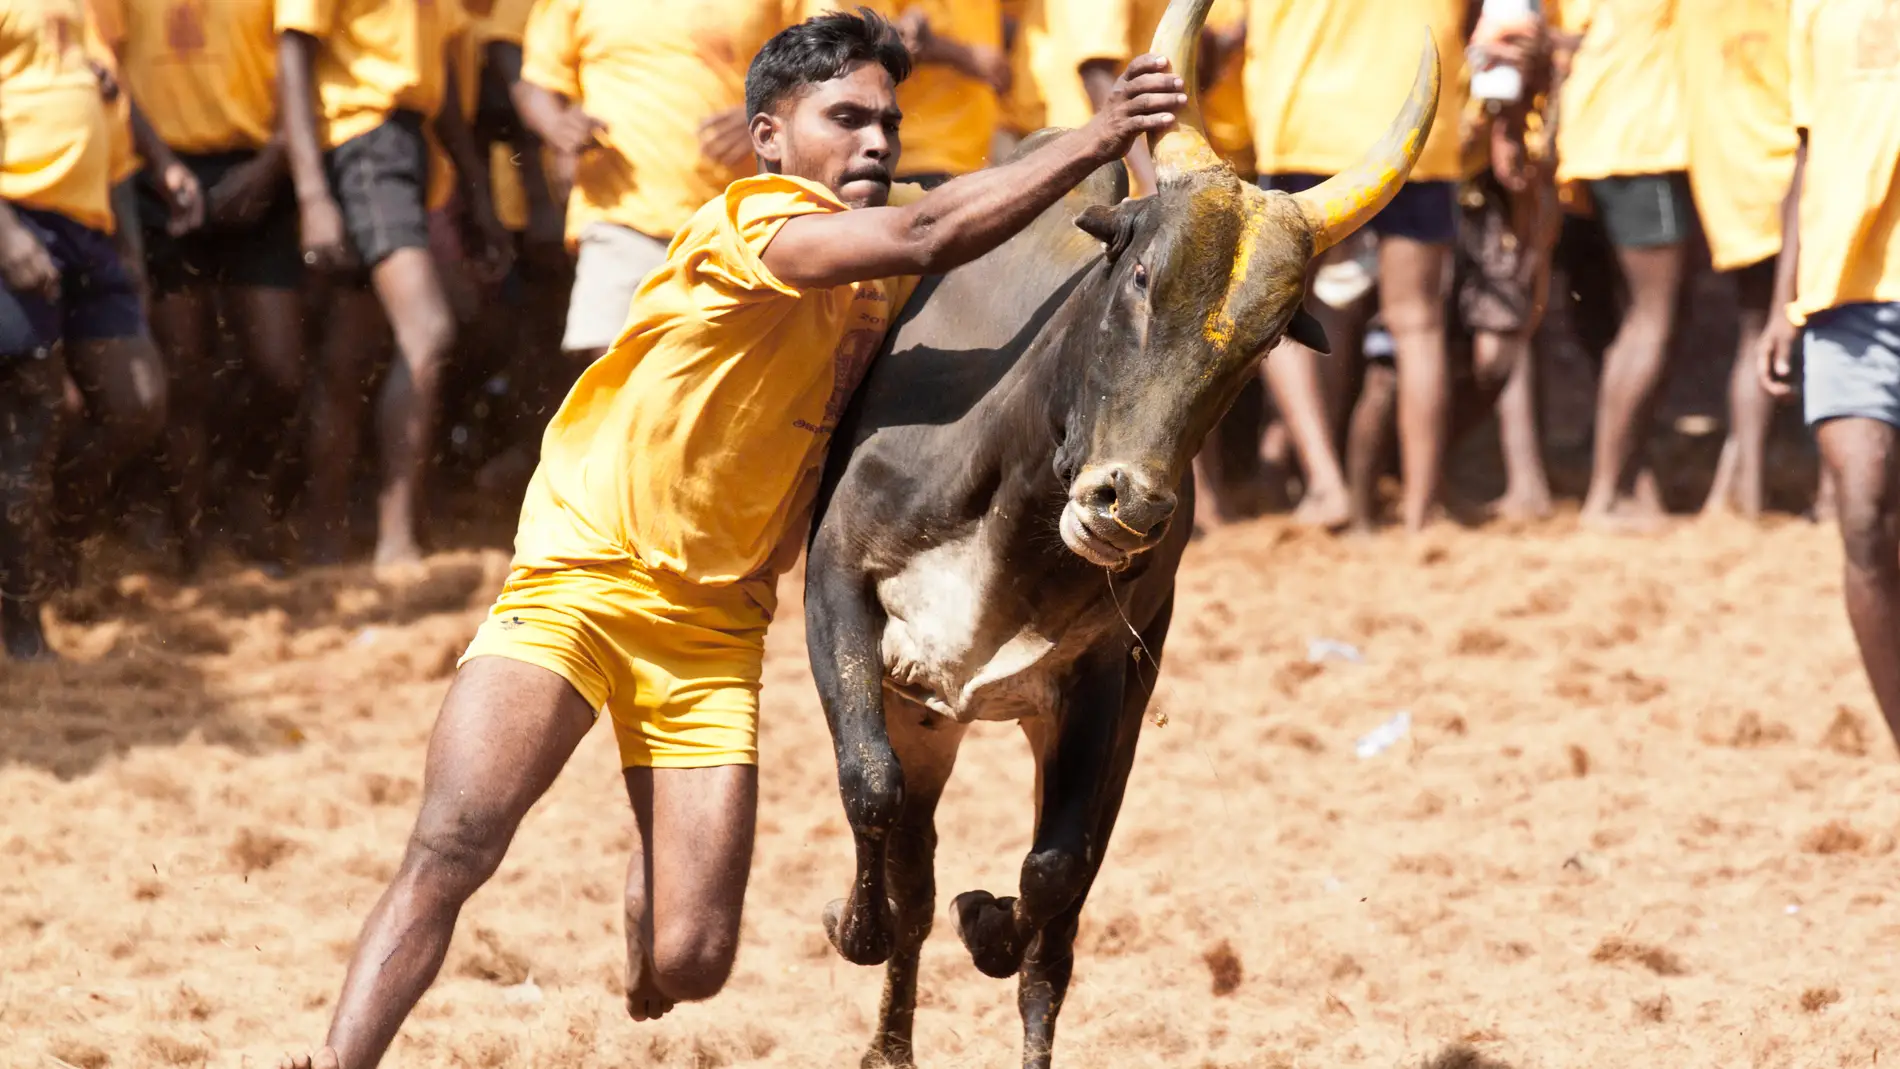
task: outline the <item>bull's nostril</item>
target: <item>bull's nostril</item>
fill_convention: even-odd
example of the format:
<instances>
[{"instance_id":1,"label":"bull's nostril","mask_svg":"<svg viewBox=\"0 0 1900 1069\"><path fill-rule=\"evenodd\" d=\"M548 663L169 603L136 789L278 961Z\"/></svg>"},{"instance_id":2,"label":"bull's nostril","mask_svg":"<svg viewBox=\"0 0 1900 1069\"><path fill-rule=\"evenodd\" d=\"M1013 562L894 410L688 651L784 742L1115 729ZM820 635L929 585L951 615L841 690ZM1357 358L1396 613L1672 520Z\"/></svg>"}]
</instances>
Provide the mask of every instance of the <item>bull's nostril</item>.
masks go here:
<instances>
[{"instance_id":1,"label":"bull's nostril","mask_svg":"<svg viewBox=\"0 0 1900 1069\"><path fill-rule=\"evenodd\" d=\"M1111 480L1102 480L1087 488L1081 498L1080 503L1089 510L1105 513L1113 511L1116 505L1118 496L1116 487Z\"/></svg>"}]
</instances>

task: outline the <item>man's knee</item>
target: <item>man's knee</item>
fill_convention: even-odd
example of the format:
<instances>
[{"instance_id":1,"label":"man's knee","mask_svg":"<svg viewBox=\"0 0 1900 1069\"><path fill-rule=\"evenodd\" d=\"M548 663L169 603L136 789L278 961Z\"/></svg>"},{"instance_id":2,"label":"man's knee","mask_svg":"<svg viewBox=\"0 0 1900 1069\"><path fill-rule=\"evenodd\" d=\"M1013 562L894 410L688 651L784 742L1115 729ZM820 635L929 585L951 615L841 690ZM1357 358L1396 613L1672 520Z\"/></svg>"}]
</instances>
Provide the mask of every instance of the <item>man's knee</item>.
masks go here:
<instances>
[{"instance_id":1,"label":"man's knee","mask_svg":"<svg viewBox=\"0 0 1900 1069\"><path fill-rule=\"evenodd\" d=\"M470 895L497 870L505 854L512 830L500 819L472 813L436 814L426 802L412 834L403 863L403 874L411 880Z\"/></svg>"},{"instance_id":2,"label":"man's knee","mask_svg":"<svg viewBox=\"0 0 1900 1069\"><path fill-rule=\"evenodd\" d=\"M1397 337L1445 330L1445 313L1443 301L1437 297L1421 291L1417 293L1397 294L1382 297L1381 312L1387 331Z\"/></svg>"},{"instance_id":3,"label":"man's knee","mask_svg":"<svg viewBox=\"0 0 1900 1069\"><path fill-rule=\"evenodd\" d=\"M676 1001L697 1001L712 997L720 991L730 976L736 955L737 923L725 924L725 918L703 915L681 923L656 927L651 957L656 982L663 992Z\"/></svg>"},{"instance_id":4,"label":"man's knee","mask_svg":"<svg viewBox=\"0 0 1900 1069\"><path fill-rule=\"evenodd\" d=\"M457 325L443 282L426 250L400 249L375 269L375 287L389 320L401 357L416 375L428 374L438 366L454 342Z\"/></svg>"},{"instance_id":5,"label":"man's knee","mask_svg":"<svg viewBox=\"0 0 1900 1069\"><path fill-rule=\"evenodd\" d=\"M100 409L95 416L97 423L127 449L134 450L155 441L163 431L168 416L169 382L163 360L151 338L137 337L85 343L91 351L85 356L95 368L104 369L94 376L101 380L95 402Z\"/></svg>"},{"instance_id":6,"label":"man's knee","mask_svg":"<svg viewBox=\"0 0 1900 1069\"><path fill-rule=\"evenodd\" d=\"M1855 485L1855 480L1842 479L1838 504L1838 518L1846 565L1851 572L1867 575L1888 575L1900 569L1900 540L1896 540L1891 496Z\"/></svg>"}]
</instances>

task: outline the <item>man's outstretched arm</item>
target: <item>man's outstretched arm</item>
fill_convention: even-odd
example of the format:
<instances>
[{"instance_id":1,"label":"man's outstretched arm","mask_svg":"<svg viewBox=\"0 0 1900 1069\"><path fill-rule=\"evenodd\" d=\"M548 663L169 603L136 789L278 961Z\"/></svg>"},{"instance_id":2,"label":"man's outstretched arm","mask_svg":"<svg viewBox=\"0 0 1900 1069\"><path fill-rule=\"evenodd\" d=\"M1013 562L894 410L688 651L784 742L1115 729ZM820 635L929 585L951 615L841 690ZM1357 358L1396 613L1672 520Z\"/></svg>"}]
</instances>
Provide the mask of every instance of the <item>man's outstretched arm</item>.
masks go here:
<instances>
[{"instance_id":1,"label":"man's outstretched arm","mask_svg":"<svg viewBox=\"0 0 1900 1069\"><path fill-rule=\"evenodd\" d=\"M822 288L889 276L937 274L980 257L1013 236L1102 165L1121 158L1142 134L1166 130L1187 101L1182 80L1172 73L1164 56L1137 56L1090 123L1009 164L953 179L910 205L799 216L787 221L763 253L764 265L785 283L798 288Z\"/></svg>"}]
</instances>

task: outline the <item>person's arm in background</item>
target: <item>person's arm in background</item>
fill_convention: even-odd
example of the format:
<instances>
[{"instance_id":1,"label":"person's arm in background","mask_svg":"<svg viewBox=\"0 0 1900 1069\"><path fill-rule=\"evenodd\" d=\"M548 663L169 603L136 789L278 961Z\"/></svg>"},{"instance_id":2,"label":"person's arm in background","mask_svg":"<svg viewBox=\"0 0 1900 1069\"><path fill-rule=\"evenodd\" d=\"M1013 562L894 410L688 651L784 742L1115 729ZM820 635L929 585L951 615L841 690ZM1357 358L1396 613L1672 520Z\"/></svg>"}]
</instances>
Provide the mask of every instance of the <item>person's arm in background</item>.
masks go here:
<instances>
[{"instance_id":1,"label":"person's arm in background","mask_svg":"<svg viewBox=\"0 0 1900 1069\"><path fill-rule=\"evenodd\" d=\"M543 163L543 143L537 133L524 120L514 124L508 144L516 157L528 213L527 236L530 247L553 246L560 249L563 239L563 205L552 196ZM486 70L504 86L512 103L516 87L522 84L523 49L521 44L511 41L492 41L485 46Z\"/></svg>"},{"instance_id":2,"label":"person's arm in background","mask_svg":"<svg viewBox=\"0 0 1900 1069\"><path fill-rule=\"evenodd\" d=\"M299 205L301 242L307 266L335 272L354 266L355 256L348 245L342 213L325 175L322 146L318 133L318 108L314 70L318 39L302 31L288 30L279 33L278 58L278 108L289 168Z\"/></svg>"},{"instance_id":3,"label":"person's arm in background","mask_svg":"<svg viewBox=\"0 0 1900 1069\"><path fill-rule=\"evenodd\" d=\"M511 96L522 122L555 152L555 172L549 176L551 194L564 203L571 192L579 156L597 144L597 133L605 127L605 123L587 114L576 102L526 80L514 84Z\"/></svg>"},{"instance_id":4,"label":"person's arm in background","mask_svg":"<svg viewBox=\"0 0 1900 1069\"><path fill-rule=\"evenodd\" d=\"M1181 79L1170 72L1163 56L1139 56L1109 91L1095 117L1083 128L1068 132L1015 162L952 179L910 205L806 215L787 220L762 255L765 266L784 283L800 289L824 288L876 278L939 273L982 256L1015 234L1098 168L1124 156L1143 134L1166 131L1187 99Z\"/></svg>"},{"instance_id":5,"label":"person's arm in background","mask_svg":"<svg viewBox=\"0 0 1900 1069\"><path fill-rule=\"evenodd\" d=\"M436 135L456 170L460 189L471 218L484 240L484 270L491 280L500 278L507 270L513 254L511 241L495 215L484 161L476 150L473 136L462 108L459 79L471 74L458 70L456 40L452 38L443 44L445 79L443 99L433 124Z\"/></svg>"},{"instance_id":6,"label":"person's arm in background","mask_svg":"<svg viewBox=\"0 0 1900 1069\"><path fill-rule=\"evenodd\" d=\"M42 243L19 219L8 202L0 200L0 279L8 288L20 293L38 294L49 300L57 300L60 287L60 272Z\"/></svg>"},{"instance_id":7,"label":"person's arm in background","mask_svg":"<svg viewBox=\"0 0 1900 1069\"><path fill-rule=\"evenodd\" d=\"M1787 309L1797 296L1797 276L1800 251L1799 204L1804 183L1808 149L1808 131L1800 129L1789 190L1784 198L1781 211L1782 243L1776 261L1774 288L1758 352L1760 382L1766 391L1777 398L1784 398L1792 392L1792 358L1799 330L1788 318Z\"/></svg>"},{"instance_id":8,"label":"person's arm in background","mask_svg":"<svg viewBox=\"0 0 1900 1069\"><path fill-rule=\"evenodd\" d=\"M179 235L198 228L205 221L205 199L196 177L178 158L157 134L135 101L130 101L130 118L135 149L145 162L145 170L165 200L169 211L166 230L173 235Z\"/></svg>"},{"instance_id":9,"label":"person's arm in background","mask_svg":"<svg viewBox=\"0 0 1900 1069\"><path fill-rule=\"evenodd\" d=\"M915 63L942 65L972 79L986 83L1000 96L1008 92L1012 74L1007 52L1002 49L967 43L935 32L920 9L913 9L898 20L897 27Z\"/></svg>"},{"instance_id":10,"label":"person's arm in background","mask_svg":"<svg viewBox=\"0 0 1900 1069\"><path fill-rule=\"evenodd\" d=\"M521 76L511 87L511 100L522 123L554 152L552 171L547 175L553 201L566 205L571 194L580 156L597 146L606 124L585 111L581 105L578 0L536 0L523 32Z\"/></svg>"},{"instance_id":11,"label":"person's arm in background","mask_svg":"<svg viewBox=\"0 0 1900 1069\"><path fill-rule=\"evenodd\" d=\"M1237 60L1244 51L1247 24L1245 18L1224 27L1208 27L1203 30L1197 71L1200 91L1205 92L1214 85L1226 71L1229 65Z\"/></svg>"}]
</instances>

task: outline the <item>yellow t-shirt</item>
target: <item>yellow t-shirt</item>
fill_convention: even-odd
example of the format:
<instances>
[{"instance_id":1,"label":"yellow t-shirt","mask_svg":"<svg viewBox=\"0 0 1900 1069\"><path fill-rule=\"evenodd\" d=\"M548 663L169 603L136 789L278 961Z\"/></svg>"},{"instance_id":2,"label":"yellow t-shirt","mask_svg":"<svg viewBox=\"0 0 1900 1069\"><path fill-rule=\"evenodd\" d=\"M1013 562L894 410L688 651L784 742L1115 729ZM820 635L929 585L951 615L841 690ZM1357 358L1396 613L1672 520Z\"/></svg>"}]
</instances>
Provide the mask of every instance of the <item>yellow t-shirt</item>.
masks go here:
<instances>
[{"instance_id":1,"label":"yellow t-shirt","mask_svg":"<svg viewBox=\"0 0 1900 1069\"><path fill-rule=\"evenodd\" d=\"M991 140L1001 117L1001 105L992 87L940 64L918 64L897 90L897 101L903 116L901 135L902 152L898 163L899 175L964 174L981 168L988 159ZM889 19L921 9L933 33L962 43L1002 49L1002 8L1000 0L795 0L795 21L832 11L852 12L864 6Z\"/></svg>"},{"instance_id":2,"label":"yellow t-shirt","mask_svg":"<svg viewBox=\"0 0 1900 1069\"><path fill-rule=\"evenodd\" d=\"M1043 125L1068 128L1080 127L1092 118L1094 111L1078 70L1087 61L1110 61L1119 70L1133 56L1129 49L1132 0L1030 0L1019 33L1025 71L1041 104Z\"/></svg>"},{"instance_id":3,"label":"yellow t-shirt","mask_svg":"<svg viewBox=\"0 0 1900 1069\"><path fill-rule=\"evenodd\" d=\"M1688 128L1689 178L1717 270L1730 270L1771 258L1781 245L1780 206L1790 183L1797 140L1788 107L1788 0L1680 0L1682 25L1695 29L1678 35Z\"/></svg>"},{"instance_id":4,"label":"yellow t-shirt","mask_svg":"<svg viewBox=\"0 0 1900 1069\"><path fill-rule=\"evenodd\" d=\"M916 66L908 79L898 87L897 100L904 116L899 174L968 173L985 165L1001 110L996 92L987 84L936 63ZM906 0L902 10L923 9L932 33L964 43L998 50L1002 49L1002 16L999 0Z\"/></svg>"},{"instance_id":5,"label":"yellow t-shirt","mask_svg":"<svg viewBox=\"0 0 1900 1069\"><path fill-rule=\"evenodd\" d=\"M692 4L669 0L543 0L534 7L524 38L524 80L577 102L590 115L606 124L598 147L581 157L566 220L571 241L594 221L612 222L658 238L669 238L693 213L751 167L726 168L702 156L697 128L708 116L743 105L745 71L761 45L782 26L781 0L702 0Z\"/></svg>"},{"instance_id":6,"label":"yellow t-shirt","mask_svg":"<svg viewBox=\"0 0 1900 1069\"><path fill-rule=\"evenodd\" d=\"M1688 135L1683 99L1683 71L1679 59L1676 0L1593 0L1587 3L1566 3L1561 10L1562 28L1583 37L1561 91L1557 179L1563 181L1673 172L1686 169L1689 162Z\"/></svg>"},{"instance_id":7,"label":"yellow t-shirt","mask_svg":"<svg viewBox=\"0 0 1900 1069\"><path fill-rule=\"evenodd\" d=\"M433 119L443 100L445 82L444 45L463 29L467 18L459 0L276 0L274 26L279 33L296 30L319 40L315 71L319 101L318 122L321 142L327 150L380 126L391 112L403 108Z\"/></svg>"},{"instance_id":8,"label":"yellow t-shirt","mask_svg":"<svg viewBox=\"0 0 1900 1069\"><path fill-rule=\"evenodd\" d=\"M86 14L79 0L12 0L0 6L0 200L59 214L108 233L114 228L110 205L111 149L107 112L98 81L88 63Z\"/></svg>"},{"instance_id":9,"label":"yellow t-shirt","mask_svg":"<svg viewBox=\"0 0 1900 1069\"><path fill-rule=\"evenodd\" d=\"M1463 60L1465 0L1250 0L1244 82L1259 173L1332 175L1354 164L1382 137L1412 86L1426 29L1438 47L1443 88L1432 130L1410 178L1415 181L1456 180L1461 173L1460 120L1467 94Z\"/></svg>"},{"instance_id":10,"label":"yellow t-shirt","mask_svg":"<svg viewBox=\"0 0 1900 1069\"><path fill-rule=\"evenodd\" d=\"M737 181L687 220L669 249L667 261L644 280L631 305L629 323L613 348L585 371L547 427L539 467L525 496L516 543L515 567L545 569L628 560L705 585L772 579L796 558L831 432L916 279L889 279L819 290L798 290L773 275L760 257L788 218L847 210L825 187L802 179L762 174ZM893 198L910 199L917 187L898 186Z\"/></svg>"},{"instance_id":11,"label":"yellow t-shirt","mask_svg":"<svg viewBox=\"0 0 1900 1069\"><path fill-rule=\"evenodd\" d=\"M1244 175L1254 174L1252 136L1246 106L1244 80L1244 55L1236 55L1200 97L1205 132L1212 147ZM1167 0L1133 0L1128 48L1130 57L1148 52L1153 44L1154 33L1168 5ZM1225 29L1244 21L1247 15L1247 0L1215 0L1205 24L1210 28Z\"/></svg>"},{"instance_id":12,"label":"yellow t-shirt","mask_svg":"<svg viewBox=\"0 0 1900 1069\"><path fill-rule=\"evenodd\" d=\"M484 46L491 43L502 42L521 45L535 0L491 0L492 4L486 15L477 21L476 29L478 41Z\"/></svg>"},{"instance_id":13,"label":"yellow t-shirt","mask_svg":"<svg viewBox=\"0 0 1900 1069\"><path fill-rule=\"evenodd\" d=\"M1799 325L1812 313L1847 303L1900 301L1900 67L1900 7L1882 0L1794 0L1789 41L1790 101L1794 125L1808 130L1808 145L1798 220L1800 243L1795 298L1788 317Z\"/></svg>"},{"instance_id":14,"label":"yellow t-shirt","mask_svg":"<svg viewBox=\"0 0 1900 1069\"><path fill-rule=\"evenodd\" d=\"M161 140L178 153L201 153L259 148L271 137L275 116L276 38L273 29L273 0L95 0L102 27L123 26L123 38L115 43L128 89Z\"/></svg>"},{"instance_id":15,"label":"yellow t-shirt","mask_svg":"<svg viewBox=\"0 0 1900 1069\"><path fill-rule=\"evenodd\" d=\"M1021 136L1044 126L1045 108L1029 63L1029 52L1025 42L1026 28L1031 21L1043 18L1043 0L1003 0L1001 7L1004 18L1014 20L1016 33L1009 42L1012 82L1010 90L1000 103L999 123L1003 128Z\"/></svg>"}]
</instances>

